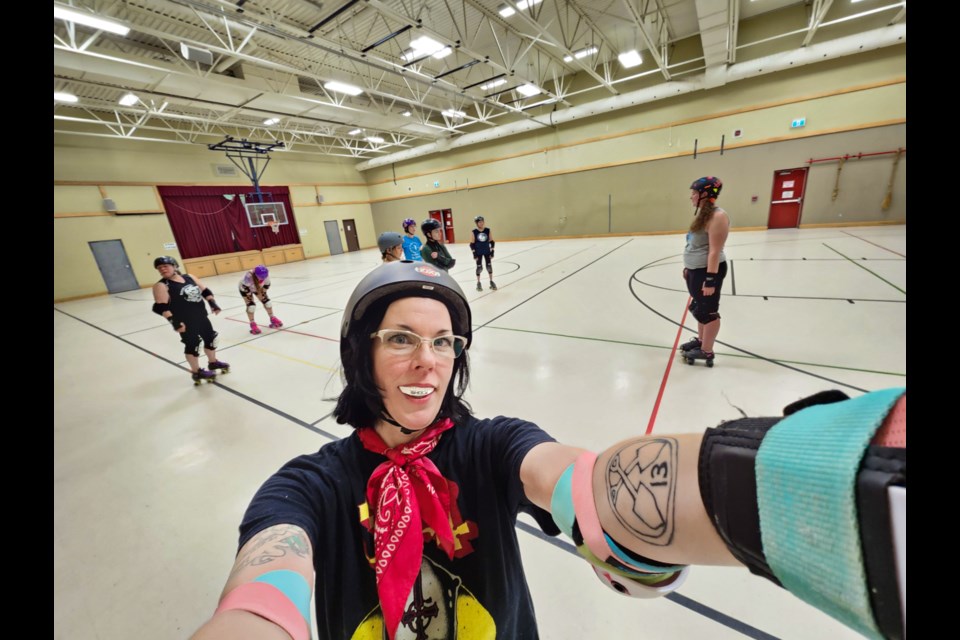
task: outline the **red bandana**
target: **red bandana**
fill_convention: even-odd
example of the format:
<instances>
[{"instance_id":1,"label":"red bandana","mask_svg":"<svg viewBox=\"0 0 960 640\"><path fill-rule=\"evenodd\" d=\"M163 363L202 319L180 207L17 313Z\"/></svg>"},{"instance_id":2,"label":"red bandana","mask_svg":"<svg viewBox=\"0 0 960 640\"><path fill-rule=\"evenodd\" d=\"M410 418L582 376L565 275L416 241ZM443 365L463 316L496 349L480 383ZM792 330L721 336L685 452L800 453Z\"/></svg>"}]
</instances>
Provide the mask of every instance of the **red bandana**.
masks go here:
<instances>
[{"instance_id":1,"label":"red bandana","mask_svg":"<svg viewBox=\"0 0 960 640\"><path fill-rule=\"evenodd\" d=\"M425 457L438 443L442 433L454 426L450 419L442 419L433 424L416 440L396 448L389 449L373 428L358 429L358 436L365 449L389 458L374 470L367 484L367 502L375 511L374 527L375 567L378 593L389 638L393 639L402 617L405 605L420 570L424 545L422 531L425 526L432 529L440 546L452 560L454 552L454 539L451 522L451 498L449 484L432 461Z\"/></svg>"}]
</instances>

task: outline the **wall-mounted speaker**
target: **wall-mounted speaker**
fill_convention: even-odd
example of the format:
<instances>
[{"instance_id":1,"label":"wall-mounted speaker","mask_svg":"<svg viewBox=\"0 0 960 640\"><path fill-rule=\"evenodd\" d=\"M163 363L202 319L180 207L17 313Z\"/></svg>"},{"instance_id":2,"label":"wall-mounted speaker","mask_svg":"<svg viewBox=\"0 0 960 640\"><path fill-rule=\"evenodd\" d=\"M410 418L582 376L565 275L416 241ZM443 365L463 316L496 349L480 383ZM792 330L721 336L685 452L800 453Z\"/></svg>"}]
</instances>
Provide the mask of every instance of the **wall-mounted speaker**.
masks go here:
<instances>
[{"instance_id":1,"label":"wall-mounted speaker","mask_svg":"<svg viewBox=\"0 0 960 640\"><path fill-rule=\"evenodd\" d=\"M106 211L111 212L117 212L118 210L117 206L114 200L109 198L103 198L103 205Z\"/></svg>"},{"instance_id":2,"label":"wall-mounted speaker","mask_svg":"<svg viewBox=\"0 0 960 640\"><path fill-rule=\"evenodd\" d=\"M212 65L213 61L213 54L211 51L181 43L181 55L187 60L207 65Z\"/></svg>"},{"instance_id":3,"label":"wall-mounted speaker","mask_svg":"<svg viewBox=\"0 0 960 640\"><path fill-rule=\"evenodd\" d=\"M322 204L325 200L324 196L322 194L318 194L316 197L317 202L318 204Z\"/></svg>"}]
</instances>

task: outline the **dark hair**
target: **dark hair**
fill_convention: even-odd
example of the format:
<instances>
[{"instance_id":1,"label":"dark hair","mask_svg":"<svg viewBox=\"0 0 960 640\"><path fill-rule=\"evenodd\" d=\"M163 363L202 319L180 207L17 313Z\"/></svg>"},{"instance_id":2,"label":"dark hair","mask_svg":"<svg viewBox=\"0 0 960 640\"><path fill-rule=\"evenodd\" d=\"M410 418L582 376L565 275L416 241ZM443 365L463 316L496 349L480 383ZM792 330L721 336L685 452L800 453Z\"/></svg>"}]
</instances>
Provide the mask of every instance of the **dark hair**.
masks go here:
<instances>
[{"instance_id":1,"label":"dark hair","mask_svg":"<svg viewBox=\"0 0 960 640\"><path fill-rule=\"evenodd\" d=\"M390 304L399 299L412 296L400 294L383 298L372 305L361 318L353 323L345 340L347 345L341 348L342 360L350 362L350 366L343 366L340 373L345 387L338 398L333 414L339 424L348 424L354 428L373 427L386 411L380 390L376 384L373 371L373 340L368 336L377 331ZM443 398L438 418L449 417L457 424L473 412L471 407L462 397L469 384L469 356L466 350L454 361L451 377ZM455 311L447 307L453 319Z\"/></svg>"}]
</instances>

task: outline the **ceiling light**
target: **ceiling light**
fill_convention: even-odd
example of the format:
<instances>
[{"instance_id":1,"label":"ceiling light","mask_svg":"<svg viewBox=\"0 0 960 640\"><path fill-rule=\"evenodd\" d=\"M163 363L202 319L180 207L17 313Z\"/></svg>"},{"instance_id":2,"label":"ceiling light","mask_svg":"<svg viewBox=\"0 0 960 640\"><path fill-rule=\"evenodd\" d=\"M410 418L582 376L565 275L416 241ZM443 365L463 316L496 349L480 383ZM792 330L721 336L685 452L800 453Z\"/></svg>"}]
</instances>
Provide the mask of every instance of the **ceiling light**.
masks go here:
<instances>
[{"instance_id":1,"label":"ceiling light","mask_svg":"<svg viewBox=\"0 0 960 640\"><path fill-rule=\"evenodd\" d=\"M59 92L54 92L54 99L55 101L75 103L78 102L78 98L74 94Z\"/></svg>"},{"instance_id":2,"label":"ceiling light","mask_svg":"<svg viewBox=\"0 0 960 640\"><path fill-rule=\"evenodd\" d=\"M120 105L129 107L135 105L140 100L137 96L131 93L128 93L123 96L118 101Z\"/></svg>"},{"instance_id":3,"label":"ceiling light","mask_svg":"<svg viewBox=\"0 0 960 640\"><path fill-rule=\"evenodd\" d=\"M532 84L527 84L521 85L516 88L517 92L527 97L529 97L540 94L542 92L539 88Z\"/></svg>"},{"instance_id":4,"label":"ceiling light","mask_svg":"<svg viewBox=\"0 0 960 640\"><path fill-rule=\"evenodd\" d=\"M507 79L502 79L495 80L486 84L480 86L480 90L488 90L502 85L507 83Z\"/></svg>"},{"instance_id":5,"label":"ceiling light","mask_svg":"<svg viewBox=\"0 0 960 640\"><path fill-rule=\"evenodd\" d=\"M542 2L542 0L520 0L517 4L517 8L522 10L534 5L538 4Z\"/></svg>"},{"instance_id":6,"label":"ceiling light","mask_svg":"<svg viewBox=\"0 0 960 640\"><path fill-rule=\"evenodd\" d=\"M515 9L507 4L503 4L498 7L498 11L501 16L505 18L510 16L516 13Z\"/></svg>"},{"instance_id":7,"label":"ceiling light","mask_svg":"<svg viewBox=\"0 0 960 640\"><path fill-rule=\"evenodd\" d=\"M92 15L75 11L61 7L54 6L54 16L63 20L92 27L101 30L125 36L129 33L130 28L124 25L118 23L92 16Z\"/></svg>"},{"instance_id":8,"label":"ceiling light","mask_svg":"<svg viewBox=\"0 0 960 640\"><path fill-rule=\"evenodd\" d=\"M263 125L271 126L279 123L281 119L277 118L270 118L263 121Z\"/></svg>"},{"instance_id":9,"label":"ceiling light","mask_svg":"<svg viewBox=\"0 0 960 640\"><path fill-rule=\"evenodd\" d=\"M619 54L618 59L623 67L630 68L640 65L642 62L642 57L635 49L630 51Z\"/></svg>"},{"instance_id":10,"label":"ceiling light","mask_svg":"<svg viewBox=\"0 0 960 640\"><path fill-rule=\"evenodd\" d=\"M409 110L402 112L402 114L401 115L405 117L409 117L413 114Z\"/></svg>"},{"instance_id":11,"label":"ceiling light","mask_svg":"<svg viewBox=\"0 0 960 640\"><path fill-rule=\"evenodd\" d=\"M329 81L324 84L324 88L330 91L355 96L363 92L361 88L348 84L335 81Z\"/></svg>"},{"instance_id":12,"label":"ceiling light","mask_svg":"<svg viewBox=\"0 0 960 640\"><path fill-rule=\"evenodd\" d=\"M358 128L356 129L354 129L348 132L349 135L356 135L362 132L362 129Z\"/></svg>"},{"instance_id":13,"label":"ceiling light","mask_svg":"<svg viewBox=\"0 0 960 640\"><path fill-rule=\"evenodd\" d=\"M433 54L432 55L433 58L440 59L444 58L452 54L452 48L448 46Z\"/></svg>"},{"instance_id":14,"label":"ceiling light","mask_svg":"<svg viewBox=\"0 0 960 640\"><path fill-rule=\"evenodd\" d=\"M574 58L579 59L589 56L598 52L598 48L595 46L591 46L574 52L572 56L568 55L564 57L564 62L571 62Z\"/></svg>"},{"instance_id":15,"label":"ceiling light","mask_svg":"<svg viewBox=\"0 0 960 640\"><path fill-rule=\"evenodd\" d=\"M379 144L384 142L384 139L380 137L374 136L369 136L365 139L371 143L375 143Z\"/></svg>"},{"instance_id":16,"label":"ceiling light","mask_svg":"<svg viewBox=\"0 0 960 640\"><path fill-rule=\"evenodd\" d=\"M419 53L419 55L432 55L438 53L446 46L426 36L421 36L421 37L411 41L410 46L414 51Z\"/></svg>"},{"instance_id":17,"label":"ceiling light","mask_svg":"<svg viewBox=\"0 0 960 640\"><path fill-rule=\"evenodd\" d=\"M463 112L451 109L449 109L441 112L442 115L451 118L456 118L461 119L467 115Z\"/></svg>"}]
</instances>

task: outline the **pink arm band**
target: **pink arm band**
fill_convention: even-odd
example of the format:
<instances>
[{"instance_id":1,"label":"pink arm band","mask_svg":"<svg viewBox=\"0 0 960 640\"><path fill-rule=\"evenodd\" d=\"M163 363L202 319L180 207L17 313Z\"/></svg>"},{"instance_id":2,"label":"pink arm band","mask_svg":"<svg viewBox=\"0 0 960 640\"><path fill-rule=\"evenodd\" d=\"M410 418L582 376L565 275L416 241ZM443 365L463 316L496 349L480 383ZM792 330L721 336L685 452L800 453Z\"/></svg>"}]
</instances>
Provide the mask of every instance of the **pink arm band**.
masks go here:
<instances>
[{"instance_id":1,"label":"pink arm band","mask_svg":"<svg viewBox=\"0 0 960 640\"><path fill-rule=\"evenodd\" d=\"M571 479L571 490L576 520L585 544L596 557L604 561L615 555L609 547L606 541L594 500L592 474L598 456L594 452L585 451L575 460L573 475Z\"/></svg>"},{"instance_id":2,"label":"pink arm band","mask_svg":"<svg viewBox=\"0 0 960 640\"><path fill-rule=\"evenodd\" d=\"M230 610L243 610L253 613L278 625L295 640L310 640L310 631L306 621L295 604L278 588L269 584L258 582L247 582L232 590L221 602L215 613Z\"/></svg>"}]
</instances>

